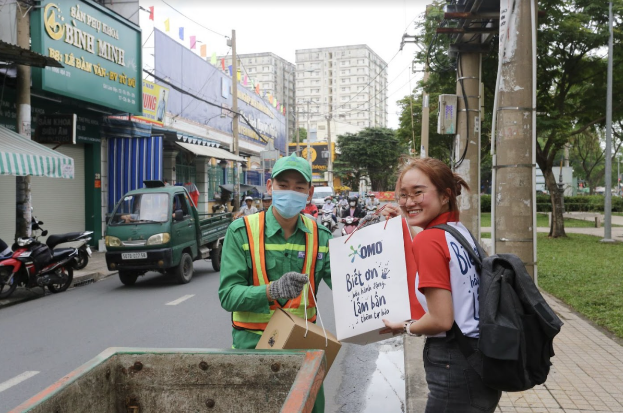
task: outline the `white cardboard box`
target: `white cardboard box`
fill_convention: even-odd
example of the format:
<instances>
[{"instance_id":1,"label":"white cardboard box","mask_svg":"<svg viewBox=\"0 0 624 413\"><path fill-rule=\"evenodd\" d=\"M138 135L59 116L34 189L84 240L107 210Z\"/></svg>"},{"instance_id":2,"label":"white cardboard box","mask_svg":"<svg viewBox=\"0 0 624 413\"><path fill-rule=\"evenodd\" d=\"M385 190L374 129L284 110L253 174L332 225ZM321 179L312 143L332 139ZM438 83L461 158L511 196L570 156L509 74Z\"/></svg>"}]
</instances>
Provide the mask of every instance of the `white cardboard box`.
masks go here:
<instances>
[{"instance_id":1,"label":"white cardboard box","mask_svg":"<svg viewBox=\"0 0 624 413\"><path fill-rule=\"evenodd\" d=\"M385 327L382 318L395 322L403 321L411 318L407 279L402 222L400 216L387 221L387 227L385 221L360 229L345 243L348 236L331 239L329 243L331 262L332 285L337 337L339 341L360 344L366 344L390 338L390 334L379 335L379 330Z\"/></svg>"}]
</instances>

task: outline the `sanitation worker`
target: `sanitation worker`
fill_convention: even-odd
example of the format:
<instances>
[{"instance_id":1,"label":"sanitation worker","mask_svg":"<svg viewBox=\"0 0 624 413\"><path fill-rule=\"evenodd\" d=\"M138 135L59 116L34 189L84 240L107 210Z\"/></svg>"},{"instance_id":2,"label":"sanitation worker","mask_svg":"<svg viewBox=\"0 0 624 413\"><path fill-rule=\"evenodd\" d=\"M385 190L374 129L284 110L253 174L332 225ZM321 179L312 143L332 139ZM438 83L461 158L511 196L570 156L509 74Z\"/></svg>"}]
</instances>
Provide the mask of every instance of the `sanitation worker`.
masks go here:
<instances>
[{"instance_id":1,"label":"sanitation worker","mask_svg":"<svg viewBox=\"0 0 624 413\"><path fill-rule=\"evenodd\" d=\"M232 323L233 349L254 349L274 311L279 308L303 318L307 315L308 320L316 321L316 306L312 296L317 294L321 279L331 288L329 252L328 242L332 235L329 231L301 213L313 195L312 170L306 159L293 155L278 160L266 185L267 191L272 197L272 206L267 210L234 221L228 228L223 247L219 294L221 305L227 311L232 313ZM321 385L313 412L324 412L324 393Z\"/></svg>"}]
</instances>

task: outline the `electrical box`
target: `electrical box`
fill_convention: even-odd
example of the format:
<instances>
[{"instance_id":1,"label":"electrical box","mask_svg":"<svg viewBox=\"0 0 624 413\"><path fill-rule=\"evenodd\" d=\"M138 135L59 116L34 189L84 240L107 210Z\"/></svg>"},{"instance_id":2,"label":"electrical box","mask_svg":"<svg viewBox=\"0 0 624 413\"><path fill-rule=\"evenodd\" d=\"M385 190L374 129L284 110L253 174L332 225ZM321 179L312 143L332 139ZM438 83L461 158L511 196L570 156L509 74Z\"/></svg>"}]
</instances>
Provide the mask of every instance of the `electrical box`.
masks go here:
<instances>
[{"instance_id":1,"label":"electrical box","mask_svg":"<svg viewBox=\"0 0 624 413\"><path fill-rule=\"evenodd\" d=\"M439 95L438 118L438 124L437 133L442 134L456 134L457 110L457 103L458 95L443 94Z\"/></svg>"}]
</instances>

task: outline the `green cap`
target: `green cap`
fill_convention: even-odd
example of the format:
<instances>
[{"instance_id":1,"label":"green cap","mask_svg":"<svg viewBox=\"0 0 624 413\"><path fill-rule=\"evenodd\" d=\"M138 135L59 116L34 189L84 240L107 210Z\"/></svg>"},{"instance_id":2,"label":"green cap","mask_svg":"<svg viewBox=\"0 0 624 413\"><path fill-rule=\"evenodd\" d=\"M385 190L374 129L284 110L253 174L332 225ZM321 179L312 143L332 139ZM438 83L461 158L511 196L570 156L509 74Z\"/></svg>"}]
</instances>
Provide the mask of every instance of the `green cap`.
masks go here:
<instances>
[{"instance_id":1,"label":"green cap","mask_svg":"<svg viewBox=\"0 0 624 413\"><path fill-rule=\"evenodd\" d=\"M295 170L303 175L307 182L312 182L312 170L310 165L306 159L297 156L295 152L289 156L280 158L276 162L273 168L271 177L274 178L281 173L288 170Z\"/></svg>"}]
</instances>

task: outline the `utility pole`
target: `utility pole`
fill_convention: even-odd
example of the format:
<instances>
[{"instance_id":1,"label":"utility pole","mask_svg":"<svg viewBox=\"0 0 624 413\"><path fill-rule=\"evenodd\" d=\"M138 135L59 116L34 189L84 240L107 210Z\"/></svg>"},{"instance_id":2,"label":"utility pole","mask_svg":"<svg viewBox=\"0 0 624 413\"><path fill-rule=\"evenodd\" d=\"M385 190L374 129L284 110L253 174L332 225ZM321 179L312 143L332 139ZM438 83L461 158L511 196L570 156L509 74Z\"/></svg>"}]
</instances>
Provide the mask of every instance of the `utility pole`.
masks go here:
<instances>
[{"instance_id":1,"label":"utility pole","mask_svg":"<svg viewBox=\"0 0 624 413\"><path fill-rule=\"evenodd\" d=\"M613 15L612 10L613 2L609 2L609 30L608 53L607 91L606 116L606 134L605 163L605 178L604 225L604 238L600 242L616 242L612 239L611 222L611 211L612 197L611 190L612 184L611 180L612 170L612 90L613 64Z\"/></svg>"},{"instance_id":2,"label":"utility pole","mask_svg":"<svg viewBox=\"0 0 624 413\"><path fill-rule=\"evenodd\" d=\"M458 141L456 145L455 168L456 172L462 176L471 189L471 192L464 191L458 200L458 206L464 225L474 234L480 234L480 111L480 91L481 53L459 52L457 60L457 78L456 93L458 97L457 128ZM467 41L471 36L463 36Z\"/></svg>"},{"instance_id":3,"label":"utility pole","mask_svg":"<svg viewBox=\"0 0 624 413\"><path fill-rule=\"evenodd\" d=\"M311 167L312 165L311 157L310 136L310 100L306 101L307 105L307 126L306 124L307 130L307 160Z\"/></svg>"},{"instance_id":4,"label":"utility pole","mask_svg":"<svg viewBox=\"0 0 624 413\"><path fill-rule=\"evenodd\" d=\"M329 154L328 161L328 186L332 187L333 189L333 180L332 157L332 142L331 135L330 122L332 118L332 114L330 113L327 117L326 115L327 123L327 132L328 150Z\"/></svg>"},{"instance_id":5,"label":"utility pole","mask_svg":"<svg viewBox=\"0 0 624 413\"><path fill-rule=\"evenodd\" d=\"M422 97L422 108L421 131L421 140L420 157L424 158L428 157L429 137L429 95L426 91L425 86L423 86ZM424 70L423 83L426 84L429 78L429 60L427 57L425 68Z\"/></svg>"},{"instance_id":6,"label":"utility pole","mask_svg":"<svg viewBox=\"0 0 624 413\"><path fill-rule=\"evenodd\" d=\"M536 250L535 245L535 138L534 134L535 108L535 41L536 0L517 2L507 10L501 10L501 45L499 82L497 82L496 123L495 137L492 138L492 146L496 146L493 162L493 175L495 180L492 187L492 231L493 253L515 253L524 263L528 272L537 284Z\"/></svg>"},{"instance_id":7,"label":"utility pole","mask_svg":"<svg viewBox=\"0 0 624 413\"><path fill-rule=\"evenodd\" d=\"M239 156L238 117L238 99L237 84L238 80L237 71L236 36L235 30L232 30L231 46L232 50L232 88L233 100L232 109L234 113L232 124L233 145L234 153L237 157ZM234 161L234 176L233 185L234 211L237 212L240 208L240 180L238 174L238 161Z\"/></svg>"},{"instance_id":8,"label":"utility pole","mask_svg":"<svg viewBox=\"0 0 624 413\"><path fill-rule=\"evenodd\" d=\"M295 120L295 124L296 144L296 156L301 156L300 149L300 142L299 123L299 113L297 109L295 112L296 113Z\"/></svg>"},{"instance_id":9,"label":"utility pole","mask_svg":"<svg viewBox=\"0 0 624 413\"><path fill-rule=\"evenodd\" d=\"M29 66L21 65L17 65L16 80L16 84L17 130L19 134L31 140L31 100L30 96L31 70ZM16 228L15 239L29 237L31 233L31 180L31 176L16 176ZM24 14L18 9L17 14L17 45L24 49L30 50L30 13L29 11Z\"/></svg>"}]
</instances>

